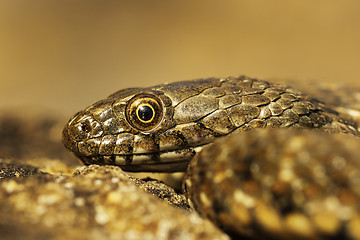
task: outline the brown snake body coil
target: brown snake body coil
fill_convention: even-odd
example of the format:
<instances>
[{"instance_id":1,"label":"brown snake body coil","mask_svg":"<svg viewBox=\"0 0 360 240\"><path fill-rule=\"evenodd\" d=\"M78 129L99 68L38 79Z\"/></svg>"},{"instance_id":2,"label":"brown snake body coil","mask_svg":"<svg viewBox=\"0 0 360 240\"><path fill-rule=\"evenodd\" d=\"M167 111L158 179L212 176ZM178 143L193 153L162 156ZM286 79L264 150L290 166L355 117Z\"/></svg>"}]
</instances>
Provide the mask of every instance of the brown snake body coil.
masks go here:
<instances>
[{"instance_id":1,"label":"brown snake body coil","mask_svg":"<svg viewBox=\"0 0 360 240\"><path fill-rule=\"evenodd\" d=\"M133 88L119 91L76 114L69 122L63 132L63 141L66 147L73 152L85 164L108 164L117 165L128 171L176 172L186 170L188 164L192 159L185 183L188 195L195 209L227 231L235 235L256 237L267 236L283 239L297 237L311 239L360 239L359 192L356 187L360 180L360 167L354 153L359 147L357 138L348 135L359 135L356 122L322 103L294 89L242 76L222 79L213 78L167 84L146 88ZM268 130L244 132L253 128L272 128ZM320 131L304 131L303 128L316 128ZM297 130L281 130L273 128L289 128L297 128ZM328 133L341 133L345 134L333 137ZM229 135L229 137L221 138L213 145L214 139ZM334 154L333 149L342 149Z\"/></svg>"}]
</instances>

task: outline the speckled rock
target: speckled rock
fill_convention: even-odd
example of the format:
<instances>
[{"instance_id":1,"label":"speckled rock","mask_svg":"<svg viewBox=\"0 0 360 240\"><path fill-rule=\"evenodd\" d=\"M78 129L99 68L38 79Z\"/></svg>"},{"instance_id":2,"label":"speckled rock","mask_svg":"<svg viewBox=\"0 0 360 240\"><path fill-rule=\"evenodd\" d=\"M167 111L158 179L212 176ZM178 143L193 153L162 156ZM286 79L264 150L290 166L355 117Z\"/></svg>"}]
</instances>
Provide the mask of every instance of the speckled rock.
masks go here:
<instances>
[{"instance_id":1,"label":"speckled rock","mask_svg":"<svg viewBox=\"0 0 360 240\"><path fill-rule=\"evenodd\" d=\"M7 160L1 160L0 158L0 180L5 178L22 177L29 176L31 175L40 173L41 172L37 168L30 165L16 164L11 163L11 161Z\"/></svg>"},{"instance_id":2,"label":"speckled rock","mask_svg":"<svg viewBox=\"0 0 360 240\"><path fill-rule=\"evenodd\" d=\"M54 175L39 173L26 177L9 178L1 182L0 189L0 230L3 239L23 239L24 235L28 239L171 239L229 239L209 222L200 218L197 214L188 212L184 210L172 207L138 188L120 168L111 166L93 166L79 168L73 176Z\"/></svg>"},{"instance_id":3,"label":"speckled rock","mask_svg":"<svg viewBox=\"0 0 360 240\"><path fill-rule=\"evenodd\" d=\"M134 181L135 185L149 193L150 193L170 205L181 208L186 210L190 210L190 206L189 206L185 196L183 195L185 194L178 194L173 188L158 180L149 178L144 179L140 179L133 177L130 176L130 180Z\"/></svg>"}]
</instances>

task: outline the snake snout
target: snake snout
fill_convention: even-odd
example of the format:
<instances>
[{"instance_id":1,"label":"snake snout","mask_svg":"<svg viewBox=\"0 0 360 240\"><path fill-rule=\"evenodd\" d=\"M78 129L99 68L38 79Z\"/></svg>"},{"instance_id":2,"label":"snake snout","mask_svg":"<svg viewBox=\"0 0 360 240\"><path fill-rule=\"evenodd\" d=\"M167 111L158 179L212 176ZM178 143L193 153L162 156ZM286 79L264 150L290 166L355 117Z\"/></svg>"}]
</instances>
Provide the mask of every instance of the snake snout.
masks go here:
<instances>
[{"instance_id":1,"label":"snake snout","mask_svg":"<svg viewBox=\"0 0 360 240\"><path fill-rule=\"evenodd\" d=\"M87 113L82 111L83 112L79 112L68 122L63 131L63 136L62 140L66 148L72 151L75 153L79 153L78 144L82 142L86 141L90 139L99 137L103 134L103 130L100 123L94 119L91 115Z\"/></svg>"}]
</instances>

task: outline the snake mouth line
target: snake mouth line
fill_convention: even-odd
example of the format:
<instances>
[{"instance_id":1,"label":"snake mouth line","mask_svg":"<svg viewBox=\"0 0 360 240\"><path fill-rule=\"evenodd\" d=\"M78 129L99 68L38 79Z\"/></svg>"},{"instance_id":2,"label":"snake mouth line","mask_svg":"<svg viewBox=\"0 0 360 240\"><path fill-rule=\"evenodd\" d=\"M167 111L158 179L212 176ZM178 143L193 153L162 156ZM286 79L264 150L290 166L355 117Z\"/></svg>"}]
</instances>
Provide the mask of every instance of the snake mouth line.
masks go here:
<instances>
[{"instance_id":1,"label":"snake mouth line","mask_svg":"<svg viewBox=\"0 0 360 240\"><path fill-rule=\"evenodd\" d=\"M190 160L194 157L197 152L201 151L204 145L193 147L182 149L151 153L122 155L105 155L85 156L77 155L79 160L86 165L94 164L103 165L116 165L120 167L125 171L138 172L181 172L185 171Z\"/></svg>"}]
</instances>

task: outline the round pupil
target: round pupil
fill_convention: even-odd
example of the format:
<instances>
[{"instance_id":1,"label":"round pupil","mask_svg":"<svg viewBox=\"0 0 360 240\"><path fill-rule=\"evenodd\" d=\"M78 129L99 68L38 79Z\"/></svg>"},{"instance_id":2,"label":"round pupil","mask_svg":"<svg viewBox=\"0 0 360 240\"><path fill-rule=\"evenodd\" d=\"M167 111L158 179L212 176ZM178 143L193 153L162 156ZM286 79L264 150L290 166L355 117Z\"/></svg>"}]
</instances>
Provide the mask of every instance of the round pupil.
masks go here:
<instances>
[{"instance_id":1,"label":"round pupil","mask_svg":"<svg viewBox=\"0 0 360 240\"><path fill-rule=\"evenodd\" d=\"M144 121L148 121L152 119L154 114L153 110L150 106L144 105L143 105L138 108L138 115L140 119Z\"/></svg>"}]
</instances>

